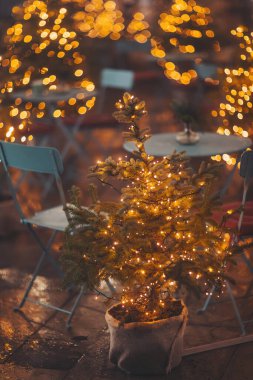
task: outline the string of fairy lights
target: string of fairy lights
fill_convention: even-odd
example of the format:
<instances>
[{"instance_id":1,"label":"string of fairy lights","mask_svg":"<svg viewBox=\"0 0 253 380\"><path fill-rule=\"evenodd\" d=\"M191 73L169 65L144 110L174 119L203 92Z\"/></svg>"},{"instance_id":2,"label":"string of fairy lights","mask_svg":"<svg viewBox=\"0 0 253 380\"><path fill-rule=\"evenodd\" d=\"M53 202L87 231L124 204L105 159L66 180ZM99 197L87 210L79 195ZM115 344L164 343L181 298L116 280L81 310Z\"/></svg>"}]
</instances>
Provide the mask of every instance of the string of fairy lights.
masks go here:
<instances>
[{"instance_id":1,"label":"string of fairy lights","mask_svg":"<svg viewBox=\"0 0 253 380\"><path fill-rule=\"evenodd\" d=\"M119 40L124 34L141 44L151 40L151 54L157 58L164 58L166 54L166 47L158 43L158 38L153 35L157 32L152 29L143 12L136 6L131 18L127 23L119 6L115 1L91 0L63 0L57 1L25 0L22 7L18 6L13 8L13 14L16 20L15 24L7 30L4 43L8 47L6 52L0 60L2 77L0 89L2 106L0 127L3 137L13 142L20 137L22 142L33 140L33 133L29 134L30 126L34 119L43 119L47 113L47 101L36 103L32 101L33 88L40 83L44 93L63 90L66 75L72 87L90 92L94 90L94 84L86 78L85 59L80 41L84 35L90 38L109 38L113 40ZM200 38L204 35L196 28L206 27L211 21L210 12L208 8L198 6L196 1L173 0L172 5L167 13L161 13L159 17L160 30L164 33L163 40L167 39L167 34L170 33L169 44L181 53L196 53L196 48L192 42L183 43L180 38L193 39ZM58 102L57 107L53 114L55 118L64 117L69 108L80 114L84 114L94 106L95 97L85 103L84 94L80 93ZM180 73L178 68L173 62L164 60L161 64L164 68L166 76L183 84L189 84L197 75L196 70L190 69L186 72ZM27 91L27 97L32 99L26 102L20 97L12 96L20 90ZM205 35L209 38L213 38L214 34L211 30L207 30ZM186 25L191 23L196 24L195 28Z\"/></svg>"},{"instance_id":2,"label":"string of fairy lights","mask_svg":"<svg viewBox=\"0 0 253 380\"><path fill-rule=\"evenodd\" d=\"M132 19L129 23L127 27L127 32L136 42L141 43L146 43L150 38L151 37L150 26L149 22L146 20L144 14L141 12L135 12L133 15Z\"/></svg>"},{"instance_id":3,"label":"string of fairy lights","mask_svg":"<svg viewBox=\"0 0 253 380\"><path fill-rule=\"evenodd\" d=\"M95 87L92 81L86 78L85 57L80 48L77 34L69 22L67 8L60 6L54 1L50 2L44 1L25 1L22 7L14 7L13 13L17 22L7 30L4 43L9 48L1 59L1 74L2 78L0 90L2 103L0 128L4 129L5 138L13 142L20 137L22 142L33 140L33 135L29 133L31 122L45 117L48 111L47 95L54 93L68 91L69 96L57 102L57 107L54 111L53 118L64 117L67 111L82 115L92 108L95 101L95 96L86 101L85 92L92 92ZM34 102L34 96L39 90L46 100ZM66 76L68 85L66 86Z\"/></svg>"},{"instance_id":4,"label":"string of fairy lights","mask_svg":"<svg viewBox=\"0 0 253 380\"><path fill-rule=\"evenodd\" d=\"M116 103L115 119L129 127L124 133L125 139L135 144L134 157L114 159L110 156L104 161L98 161L96 165L90 168L90 177L116 189L121 198L111 203L101 201L96 192L92 196L92 203L89 209L82 206L78 195L73 189L73 203L69 207L71 228L78 227L80 232L76 234L67 233L67 243L65 247L63 262L66 275L72 283L88 278L91 289L101 280L111 277L123 284L123 293L121 299L122 308L127 312L133 308L140 313L140 320L155 320L161 317L175 291L183 286L191 289L198 288L208 292L214 283L222 291L223 286L222 273L226 266L226 261L230 254L230 235L224 224L218 225L210 216L216 202L213 196L213 186L216 179L218 165L203 163L197 173L193 172L188 160L183 153L177 153L159 160L147 154L144 143L151 137L148 129L141 129L138 122L146 113L145 102L126 92L121 100Z\"/></svg>"},{"instance_id":5,"label":"string of fairy lights","mask_svg":"<svg viewBox=\"0 0 253 380\"><path fill-rule=\"evenodd\" d=\"M158 22L161 29L164 33L164 38L152 36L151 41L152 48L151 53L154 57L156 57L164 69L165 77L175 80L182 84L187 85L194 79L197 77L197 72L194 68L194 63L198 62L201 57L201 54L196 56L200 39L205 39L205 49L210 41L214 51L219 51L219 45L215 39L215 34L210 25L213 21L213 20L210 14L211 12L209 8L198 5L195 0L183 1L185 0L174 0L169 10L161 13ZM187 59L192 60L192 67L185 71L180 70L176 63L171 60L168 56L169 50L170 52L172 48L179 53L187 55Z\"/></svg>"},{"instance_id":6,"label":"string of fairy lights","mask_svg":"<svg viewBox=\"0 0 253 380\"><path fill-rule=\"evenodd\" d=\"M118 7L115 1L90 0L92 1L80 1L79 4L84 7L74 14L73 17L75 24L76 29L84 33L91 38L104 38L108 37L112 40L119 40L125 27L124 24L124 19L122 11Z\"/></svg>"},{"instance_id":7,"label":"string of fairy lights","mask_svg":"<svg viewBox=\"0 0 253 380\"><path fill-rule=\"evenodd\" d=\"M239 39L239 46L241 50L238 58L238 63L236 67L227 67L223 70L221 79L222 85L222 91L224 94L224 100L219 105L218 109L211 112L213 118L218 121L217 133L224 135L229 135L233 134L244 137L247 137L253 133L253 120L252 116L253 98L253 69L252 65L253 53L253 32L249 33L248 29L244 26L240 26L230 32L235 37ZM234 165L236 161L235 158L227 154L222 156L218 155L211 158L218 161L224 160L228 165Z\"/></svg>"},{"instance_id":8,"label":"string of fairy lights","mask_svg":"<svg viewBox=\"0 0 253 380\"><path fill-rule=\"evenodd\" d=\"M3 43L6 49L0 58L0 86L1 118L0 129L2 137L13 142L20 138L23 142L34 139L32 133L28 134L33 120L43 120L47 113L47 100L36 103L31 100L25 101L17 95L19 91L26 91L28 99L40 84L45 94L66 90L70 87L79 90L74 95L70 93L69 98L59 101L53 117L64 117L70 112L82 115L91 109L96 101L94 96L86 102L84 92L92 92L95 87L93 82L86 77L85 50L84 37L117 40L123 38L132 39L141 44L150 42L152 55L163 69L166 77L184 85L190 85L197 77L196 64L201 63L203 50L211 47L216 53L219 49L212 26L213 21L210 8L200 5L197 0L172 0L170 6L162 1L158 2L159 8L154 15L157 22L151 23L145 9L137 1L133 6L127 19L118 1L90 0L25 0L22 6L15 6L12 11L16 22L7 30ZM240 40L240 46L243 51L240 57L242 65L235 69L225 68L224 91L226 95L226 101L220 104L219 111L212 110L212 117L224 119L216 132L223 134L236 133L246 138L251 132L252 122L246 123L244 119L250 115L252 70L249 66L252 48L252 37L242 26L231 32ZM234 164L234 159L226 154L225 159L228 164ZM237 117L237 122L230 125L232 117ZM181 69L180 60L188 63ZM212 159L221 160L219 155Z\"/></svg>"}]
</instances>

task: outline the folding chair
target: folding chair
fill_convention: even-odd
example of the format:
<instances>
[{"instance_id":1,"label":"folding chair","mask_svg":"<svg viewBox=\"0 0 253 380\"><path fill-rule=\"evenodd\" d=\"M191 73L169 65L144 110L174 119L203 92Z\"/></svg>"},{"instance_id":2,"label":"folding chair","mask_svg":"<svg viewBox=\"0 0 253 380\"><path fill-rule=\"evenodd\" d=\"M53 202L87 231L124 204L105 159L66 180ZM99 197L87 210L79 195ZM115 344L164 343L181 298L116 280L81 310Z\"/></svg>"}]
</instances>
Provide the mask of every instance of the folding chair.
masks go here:
<instances>
[{"instance_id":1,"label":"folding chair","mask_svg":"<svg viewBox=\"0 0 253 380\"><path fill-rule=\"evenodd\" d=\"M244 180L242 200L238 203L235 202L225 205L225 210L234 209L241 209L239 216L236 220L232 218L232 221L228 227L236 227L238 238L234 242L235 245L238 241L238 240L250 235L253 235L253 213L245 218L245 215L248 207L253 212L253 202L246 202L248 192L250 183L253 177L253 150L247 150L241 155L240 166L240 175ZM232 288L228 281L225 282L228 293L230 299L232 303L236 317L240 327L242 335L245 335L246 332L245 327L245 323L248 323L252 321L243 321L235 298L232 292ZM215 291L215 287L213 287L206 300L203 306L198 312L204 312L207 308ZM253 267L250 261L247 257L243 251L242 253L242 257L248 268L253 274Z\"/></svg>"},{"instance_id":2,"label":"folding chair","mask_svg":"<svg viewBox=\"0 0 253 380\"><path fill-rule=\"evenodd\" d=\"M102 112L103 107L105 99L106 92L108 88L129 91L133 88L134 82L134 72L129 70L115 69L108 68L104 68L101 72L100 83L100 88L98 106L98 112Z\"/></svg>"},{"instance_id":3,"label":"folding chair","mask_svg":"<svg viewBox=\"0 0 253 380\"><path fill-rule=\"evenodd\" d=\"M39 147L34 147L0 141L0 158L7 176L10 191L14 201L15 206L20 218L21 223L27 226L29 231L38 245L42 252L41 256L37 264L31 279L27 287L21 302L15 310L17 311L21 309L27 301L64 313L68 315L66 327L70 327L71 322L84 290L83 286L80 290L71 309L69 310L49 304L37 301L29 297L30 292L42 266L47 258L53 266L62 276L58 263L55 261L50 252L52 245L58 233L63 232L68 225L68 221L64 209L66 202L60 176L63 171L63 166L60 154L55 148ZM16 168L28 172L33 172L51 175L55 179L61 202L61 205L35 213L32 217L26 217L18 200L17 189L12 179L9 168ZM52 230L51 236L46 244L42 241L34 227L35 226L45 228Z\"/></svg>"},{"instance_id":4,"label":"folding chair","mask_svg":"<svg viewBox=\"0 0 253 380\"><path fill-rule=\"evenodd\" d=\"M105 155L109 154L108 153L103 144L98 141L98 139L92 136L92 132L97 129L112 128L118 129L119 125L111 113L104 112L104 106L108 88L111 89L126 91L130 91L132 89L134 82L134 73L129 70L122 70L116 69L106 68L101 71L100 80L100 89L97 94L97 98L96 105L92 114L90 113L83 119L79 128L85 130L85 140L90 144L91 141L97 146L99 151Z\"/></svg>"},{"instance_id":5,"label":"folding chair","mask_svg":"<svg viewBox=\"0 0 253 380\"><path fill-rule=\"evenodd\" d=\"M194 65L198 75L201 80L204 80L208 78L215 79L217 79L218 75L218 66L212 63L200 63Z\"/></svg>"},{"instance_id":6,"label":"folding chair","mask_svg":"<svg viewBox=\"0 0 253 380\"><path fill-rule=\"evenodd\" d=\"M118 126L118 124L110 113L104 113L104 106L106 95L108 89L112 89L125 91L129 91L133 88L134 82L134 75L133 71L128 70L124 70L105 68L101 71L100 78L100 89L96 93L97 99L96 104L93 110L96 112L91 112L85 116L81 123L80 127L89 128L100 128L104 126ZM70 117L69 124L73 123L73 121Z\"/></svg>"}]
</instances>

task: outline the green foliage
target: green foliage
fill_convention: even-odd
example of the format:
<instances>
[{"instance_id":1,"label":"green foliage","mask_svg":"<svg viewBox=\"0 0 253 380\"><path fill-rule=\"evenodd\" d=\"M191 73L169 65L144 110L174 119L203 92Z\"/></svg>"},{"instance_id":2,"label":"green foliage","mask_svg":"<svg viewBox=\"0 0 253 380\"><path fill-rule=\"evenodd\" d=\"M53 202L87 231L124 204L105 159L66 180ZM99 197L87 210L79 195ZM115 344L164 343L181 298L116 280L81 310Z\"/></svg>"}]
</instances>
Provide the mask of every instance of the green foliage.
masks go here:
<instances>
[{"instance_id":1,"label":"green foliage","mask_svg":"<svg viewBox=\"0 0 253 380\"><path fill-rule=\"evenodd\" d=\"M148 131L141 130L136 122L145 112L145 103L126 93L122 101L116 103L117 111L115 115L117 119L130 125L125 138L134 142L136 146L135 157L128 160L114 160L110 157L103 162L99 162L90 169L90 176L113 187L111 181L119 181L121 198L118 202L100 202L94 194L94 188L91 189L92 203L88 209L80 204L78 192L73 189L71 204L67 207L70 218L70 227L66 233L63 261L67 282L81 284L85 283L90 289L96 288L101 281L111 277L120 281L124 287L122 294L122 305L136 307L139 313L147 318L154 314L161 315L166 303L181 286L189 288L198 294L201 290L205 291L214 284L221 285L223 272L229 252L229 243L230 237L223 225L219 226L212 218L212 211L219 206L219 201L212 193L219 165L202 163L198 172L194 172L184 154L176 153L158 160L146 153L144 143L149 136Z\"/></svg>"},{"instance_id":2,"label":"green foliage","mask_svg":"<svg viewBox=\"0 0 253 380\"><path fill-rule=\"evenodd\" d=\"M174 113L177 119L187 124L198 124L201 122L200 118L199 113L196 109L196 105L194 105L189 102L173 102L171 106L172 110Z\"/></svg>"}]
</instances>

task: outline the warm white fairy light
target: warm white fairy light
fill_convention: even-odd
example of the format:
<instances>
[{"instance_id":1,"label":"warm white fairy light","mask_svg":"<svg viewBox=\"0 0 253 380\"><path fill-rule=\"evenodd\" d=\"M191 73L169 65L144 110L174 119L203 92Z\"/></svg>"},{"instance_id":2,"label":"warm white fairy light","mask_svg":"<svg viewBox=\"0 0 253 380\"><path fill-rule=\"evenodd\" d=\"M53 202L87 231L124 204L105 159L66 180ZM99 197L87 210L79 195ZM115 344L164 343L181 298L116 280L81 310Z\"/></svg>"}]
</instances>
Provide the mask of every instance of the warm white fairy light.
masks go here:
<instances>
[{"instance_id":1,"label":"warm white fairy light","mask_svg":"<svg viewBox=\"0 0 253 380\"><path fill-rule=\"evenodd\" d=\"M126 93L121 101L116 103L117 110L114 115L118 121L129 125L129 130L124 133L125 138L135 143L136 149L134 158L115 160L110 157L91 168L90 176L114 188L120 196L121 201L107 204L96 199L89 213L97 211L96 218L81 208L77 209L78 216L83 215L84 226L91 222L90 229L84 231L77 237L69 234L70 241L67 246L67 272L71 260L86 260L88 267L83 269L88 271L89 265L95 264L94 274L89 273L89 282L97 282L99 278L113 277L123 284L122 305L127 315L130 311L138 312L138 320L155 320L163 315L177 289L183 286L201 288L205 290L214 284L219 286L222 281L221 274L225 266L226 257L230 254L230 236L222 226L218 226L210 217L212 206L210 187L216 177L213 167L202 165L198 173L194 174L190 168L187 159L180 153L158 160L146 153L144 143L149 137L149 132L140 129L137 122L145 113L145 103ZM76 242L78 249L69 254L70 247L75 247ZM115 183L122 184L121 190L115 187ZM80 278L84 274L81 267ZM78 251L81 256L75 256ZM75 267L78 273L80 267Z\"/></svg>"},{"instance_id":2,"label":"warm white fairy light","mask_svg":"<svg viewBox=\"0 0 253 380\"><path fill-rule=\"evenodd\" d=\"M253 53L253 32L249 33L247 28L243 26L240 26L230 32L231 34L239 39L239 44L240 52L237 68L225 68L223 71L223 79L222 83L224 96L224 100L219 104L219 108L211 113L214 118L220 122L217 131L218 134L227 135L237 135L243 137L247 137L253 133L253 120L252 116L253 100L253 69L252 65ZM225 153L223 156L218 155L211 158L214 160L219 161L223 160L229 165L235 165L236 159Z\"/></svg>"},{"instance_id":3,"label":"warm white fairy light","mask_svg":"<svg viewBox=\"0 0 253 380\"><path fill-rule=\"evenodd\" d=\"M2 126L6 139L13 141L20 138L22 142L33 139L33 135L29 133L30 123L36 119L42 119L47 113L47 103L46 99L38 104L33 102L32 91L39 91L45 95L51 92L64 90L65 77L73 88L77 89L75 95L58 102L57 107L53 114L55 118L64 117L68 108L80 115L84 114L94 105L95 97L85 101L83 91L90 92L94 90L94 84L86 78L85 61L84 55L80 52L79 41L76 31L71 26L69 19L68 5L63 6L63 0L58 3L34 0L26 0L22 6L13 7L13 13L17 22L7 30L4 41L8 49L3 55L0 64L0 72L2 79L0 83L1 103L2 101L1 116ZM25 101L18 97L14 100L13 94L18 90L27 91L26 97L32 99Z\"/></svg>"}]
</instances>

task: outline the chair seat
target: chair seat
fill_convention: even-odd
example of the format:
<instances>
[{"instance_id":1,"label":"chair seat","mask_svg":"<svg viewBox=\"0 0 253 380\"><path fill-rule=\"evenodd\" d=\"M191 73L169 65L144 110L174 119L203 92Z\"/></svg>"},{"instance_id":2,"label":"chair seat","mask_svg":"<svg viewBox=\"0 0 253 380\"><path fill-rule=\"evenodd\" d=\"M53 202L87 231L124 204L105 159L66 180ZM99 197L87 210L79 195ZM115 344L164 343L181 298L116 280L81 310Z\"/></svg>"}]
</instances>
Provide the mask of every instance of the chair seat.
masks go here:
<instances>
[{"instance_id":1,"label":"chair seat","mask_svg":"<svg viewBox=\"0 0 253 380\"><path fill-rule=\"evenodd\" d=\"M248 201L250 202L246 202L244 209L245 209L241 228L240 235L252 235L253 233L253 201ZM241 204L241 202L230 202L232 203L227 203L223 205L221 210L219 211L215 211L213 214L214 219L218 222L220 222L224 214L229 210L236 210L240 208ZM227 221L226 223L226 227L228 228L235 229L236 231L237 227L239 218L239 213L236 214L232 215L231 215Z\"/></svg>"},{"instance_id":2,"label":"chair seat","mask_svg":"<svg viewBox=\"0 0 253 380\"><path fill-rule=\"evenodd\" d=\"M59 231L63 231L67 228L68 224L68 221L65 213L63 209L62 205L53 208L41 211L36 213L30 218L25 219L23 222L28 223L42 227L53 229Z\"/></svg>"}]
</instances>

